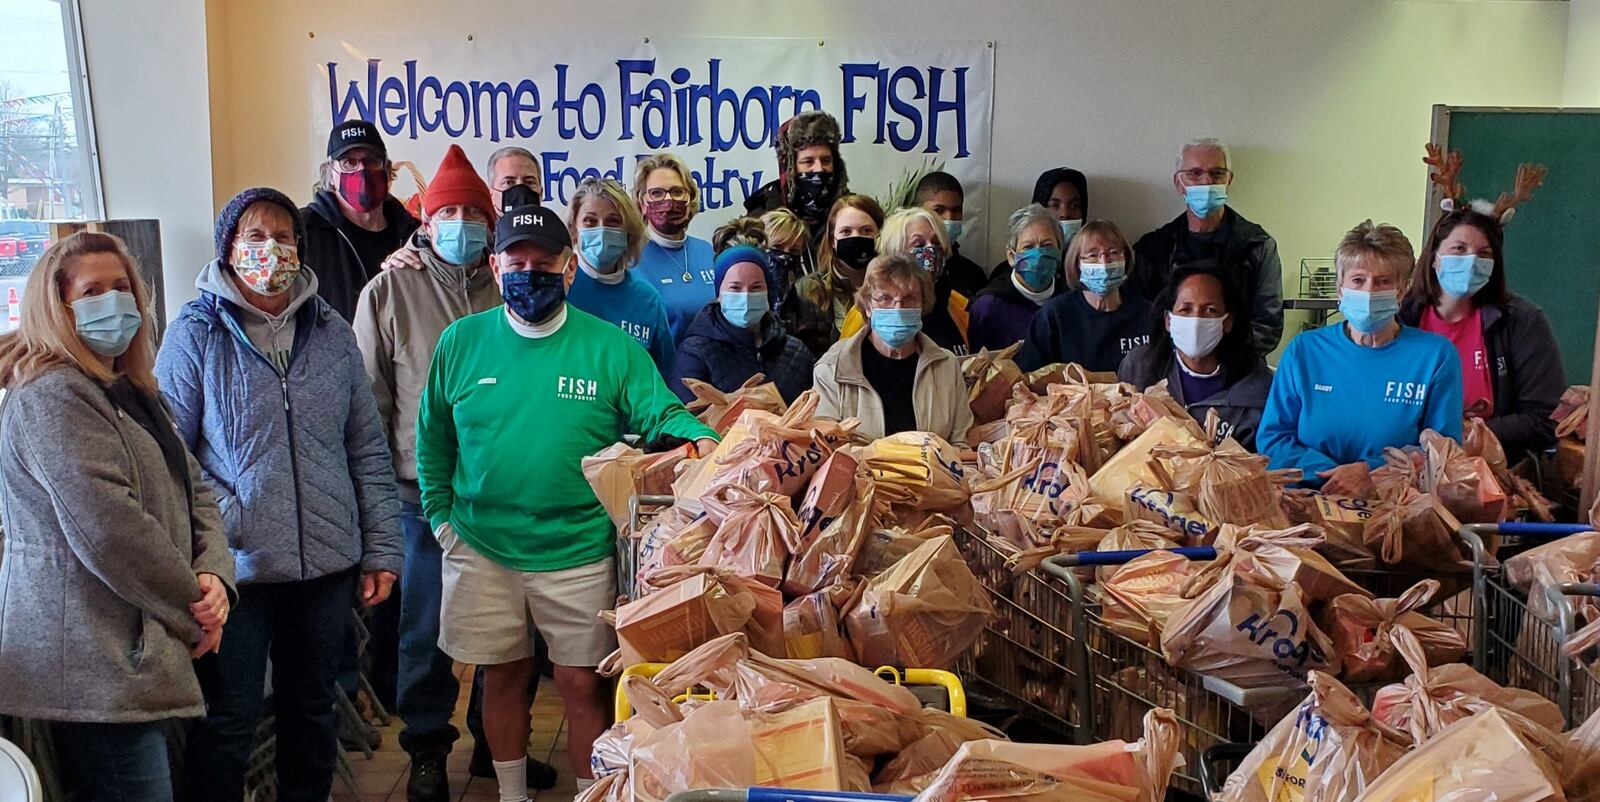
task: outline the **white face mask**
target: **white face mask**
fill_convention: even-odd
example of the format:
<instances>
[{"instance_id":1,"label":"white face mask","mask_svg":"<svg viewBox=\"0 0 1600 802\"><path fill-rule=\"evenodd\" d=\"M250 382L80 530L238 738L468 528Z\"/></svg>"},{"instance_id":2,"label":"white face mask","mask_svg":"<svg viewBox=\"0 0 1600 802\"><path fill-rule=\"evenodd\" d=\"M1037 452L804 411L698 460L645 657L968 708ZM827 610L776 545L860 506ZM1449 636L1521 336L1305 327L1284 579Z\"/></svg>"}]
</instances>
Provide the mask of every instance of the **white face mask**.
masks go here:
<instances>
[{"instance_id":1,"label":"white face mask","mask_svg":"<svg viewBox=\"0 0 1600 802\"><path fill-rule=\"evenodd\" d=\"M1171 314L1168 323L1168 329L1175 348L1184 355L1194 359L1206 357L1216 350L1224 334L1224 328L1227 317L1189 317Z\"/></svg>"}]
</instances>

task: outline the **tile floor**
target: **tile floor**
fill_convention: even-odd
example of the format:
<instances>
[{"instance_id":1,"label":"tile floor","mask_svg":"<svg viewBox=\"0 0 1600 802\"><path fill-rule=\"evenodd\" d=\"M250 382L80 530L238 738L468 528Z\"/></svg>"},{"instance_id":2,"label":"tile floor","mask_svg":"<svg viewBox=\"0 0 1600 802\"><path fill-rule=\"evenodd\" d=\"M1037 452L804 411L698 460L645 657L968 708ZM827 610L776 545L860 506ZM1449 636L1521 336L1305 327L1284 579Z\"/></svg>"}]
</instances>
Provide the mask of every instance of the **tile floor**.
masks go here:
<instances>
[{"instance_id":1,"label":"tile floor","mask_svg":"<svg viewBox=\"0 0 1600 802\"><path fill-rule=\"evenodd\" d=\"M336 779L333 791L333 802L405 802L410 757L398 746L398 735L401 728L398 719L391 719L390 726L379 728L384 740L370 761L357 752L349 756L358 794L352 796L344 783ZM537 802L569 802L577 792L566 755L563 705L552 680L541 681L533 712L530 753L555 766L559 772L557 786L532 797ZM492 778L472 778L466 771L474 743L464 722L471 682L471 666L457 665L457 675L461 682L461 695L453 721L462 734L447 761L452 795L459 802L498 802L498 787Z\"/></svg>"}]
</instances>

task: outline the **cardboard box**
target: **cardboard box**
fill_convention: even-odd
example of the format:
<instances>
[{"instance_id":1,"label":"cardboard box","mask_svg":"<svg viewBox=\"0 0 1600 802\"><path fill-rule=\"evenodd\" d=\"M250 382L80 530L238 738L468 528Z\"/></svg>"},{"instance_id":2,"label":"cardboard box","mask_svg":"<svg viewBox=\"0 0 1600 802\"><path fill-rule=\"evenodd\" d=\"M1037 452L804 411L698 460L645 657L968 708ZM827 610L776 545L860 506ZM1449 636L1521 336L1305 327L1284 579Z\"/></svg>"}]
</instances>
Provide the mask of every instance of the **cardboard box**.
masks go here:
<instances>
[{"instance_id":1,"label":"cardboard box","mask_svg":"<svg viewBox=\"0 0 1600 802\"><path fill-rule=\"evenodd\" d=\"M844 791L844 746L840 719L832 698L820 697L778 713L755 715L749 719L756 756L756 786L825 791Z\"/></svg>"},{"instance_id":2,"label":"cardboard box","mask_svg":"<svg viewBox=\"0 0 1600 802\"><path fill-rule=\"evenodd\" d=\"M770 654L783 655L782 618L783 601L780 592L754 581L724 582L711 572L696 574L642 598L625 604L616 611L616 630L624 665L648 662L670 662L712 639L731 632L744 631L750 634L752 646Z\"/></svg>"}]
</instances>

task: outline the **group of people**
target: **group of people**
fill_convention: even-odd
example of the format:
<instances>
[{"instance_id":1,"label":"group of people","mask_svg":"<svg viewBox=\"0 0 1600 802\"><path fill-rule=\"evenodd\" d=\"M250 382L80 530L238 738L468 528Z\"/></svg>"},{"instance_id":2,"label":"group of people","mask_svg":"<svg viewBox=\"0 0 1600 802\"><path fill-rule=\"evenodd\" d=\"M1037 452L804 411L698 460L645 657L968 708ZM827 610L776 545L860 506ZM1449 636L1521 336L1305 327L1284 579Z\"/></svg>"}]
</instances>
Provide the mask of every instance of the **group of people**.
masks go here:
<instances>
[{"instance_id":1,"label":"group of people","mask_svg":"<svg viewBox=\"0 0 1600 802\"><path fill-rule=\"evenodd\" d=\"M0 512L5 528L0 594L0 714L47 720L87 799L240 799L257 728L270 705L277 730L279 799L322 802L329 794L337 751L334 706L356 653L352 607L399 607L389 633L375 623L371 647L396 660L395 694L412 802L447 800L457 661L478 666L469 718L477 733L472 773L497 779L502 801L554 783L554 770L528 758L529 708L546 661L567 710L569 756L581 787L590 783L589 748L608 723L607 685L594 671L615 640L597 614L616 602L613 529L578 468L581 459L632 433L650 447L709 454L718 436L686 410L689 378L732 392L759 372L788 400L815 388L822 418L857 418L865 438L918 429L964 445L972 423L960 355L1015 345L1022 369L1070 361L1145 388L1161 383L1199 421L1215 410L1227 435L1330 493L1362 494L1386 447L1414 444L1425 427L1459 438L1464 415L1483 417L1513 455L1554 445L1550 415L1565 385L1553 333L1541 310L1508 292L1500 215L1464 202L1435 225L1419 258L1398 228L1366 222L1349 231L1335 252L1343 322L1294 337L1273 372L1264 359L1282 340L1281 268L1273 238L1226 203L1233 165L1223 143L1199 139L1180 148L1172 185L1187 207L1175 220L1131 242L1114 222L1088 218L1089 179L1076 169L1046 170L1027 205L1008 217L1005 261L986 271L961 253L963 186L948 173L928 173L892 208L850 189L836 120L808 111L779 132L780 176L707 241L687 234L700 198L689 168L671 153L640 159L630 188L600 177L582 180L563 216L543 206L538 160L518 146L495 151L482 174L452 145L420 198L420 221L389 190L395 169L377 128L358 119L333 128L312 203L302 209L276 189L250 188L231 199L216 219L216 258L199 273L197 292L155 344L149 300L132 259L116 237L82 232L52 245L28 279L18 331L0 338ZM169 721L191 718L180 777L169 772Z\"/></svg>"}]
</instances>

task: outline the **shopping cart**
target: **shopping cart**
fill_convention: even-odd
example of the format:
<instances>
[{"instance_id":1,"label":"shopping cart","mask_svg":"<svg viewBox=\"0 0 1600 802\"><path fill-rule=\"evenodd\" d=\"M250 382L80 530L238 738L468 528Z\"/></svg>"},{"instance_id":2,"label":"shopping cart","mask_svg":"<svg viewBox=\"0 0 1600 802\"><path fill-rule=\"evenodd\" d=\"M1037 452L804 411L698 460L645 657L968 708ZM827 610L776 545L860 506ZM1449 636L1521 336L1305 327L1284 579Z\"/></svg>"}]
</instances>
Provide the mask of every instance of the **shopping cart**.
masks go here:
<instances>
[{"instance_id":1,"label":"shopping cart","mask_svg":"<svg viewBox=\"0 0 1600 802\"><path fill-rule=\"evenodd\" d=\"M1495 541L1504 538L1506 550L1593 530L1588 524L1559 524L1508 522L1497 524L1468 524L1459 533L1473 555L1473 667L1500 684L1529 690L1556 701L1571 724L1581 719L1582 706L1577 703L1572 685L1572 661L1563 654L1562 646L1575 627L1575 610L1559 588L1551 589L1551 607L1557 613L1548 617L1541 615L1522 593L1508 584L1491 550ZM1582 586L1565 586L1581 596Z\"/></svg>"},{"instance_id":2,"label":"shopping cart","mask_svg":"<svg viewBox=\"0 0 1600 802\"><path fill-rule=\"evenodd\" d=\"M1305 686L1243 688L1224 680L1169 666L1161 651L1117 633L1104 621L1099 591L1079 577L1079 569L1125 564L1150 550L1127 550L1054 555L1044 561L1043 569L1052 584L1061 586L1067 596L1082 601L1071 609L1071 629L1085 634L1079 641L1086 675L1094 678L1084 719L1090 734L1079 742L1121 739L1132 743L1143 736L1141 720L1151 708L1171 708L1182 723L1184 766L1173 774L1173 788L1192 794L1202 793L1201 771L1203 752L1218 744L1249 744L1260 740L1282 712L1305 695ZM1186 547L1166 550L1196 560L1214 560L1218 552L1212 547Z\"/></svg>"},{"instance_id":3,"label":"shopping cart","mask_svg":"<svg viewBox=\"0 0 1600 802\"><path fill-rule=\"evenodd\" d=\"M906 687L914 693L925 707L933 707L963 718L967 715L966 695L962 683L955 674L944 670L907 668L903 670L884 665L873 672L892 684ZM632 717L633 711L621 682L618 682L614 700L614 713L617 722ZM631 676L653 677L668 666L663 663L640 663L623 670L622 679ZM674 701L681 702L689 698L714 699L716 695L703 688L677 689Z\"/></svg>"},{"instance_id":4,"label":"shopping cart","mask_svg":"<svg viewBox=\"0 0 1600 802\"><path fill-rule=\"evenodd\" d=\"M973 573L988 592L997 610L972 648L957 662L957 671L969 687L1002 696L1032 720L1079 743L1088 743L1093 733L1087 710L1091 683L1083 650L1078 647L1083 641L1082 621L1071 614L1082 605L1071 589L1051 582L1038 572L1012 573L1005 555L987 541L988 533L977 527L956 530L955 539Z\"/></svg>"},{"instance_id":5,"label":"shopping cart","mask_svg":"<svg viewBox=\"0 0 1600 802\"><path fill-rule=\"evenodd\" d=\"M703 789L681 792L668 797L667 802L906 802L914 798L909 795L883 794L834 791L820 791L759 787L752 787L745 789Z\"/></svg>"},{"instance_id":6,"label":"shopping cart","mask_svg":"<svg viewBox=\"0 0 1600 802\"><path fill-rule=\"evenodd\" d=\"M646 556L642 552L644 541L641 536L652 519L674 503L674 497L669 495L636 495L630 497L628 503L628 527L617 533L616 562L618 593L629 599L639 599L637 584L639 567Z\"/></svg>"}]
</instances>

